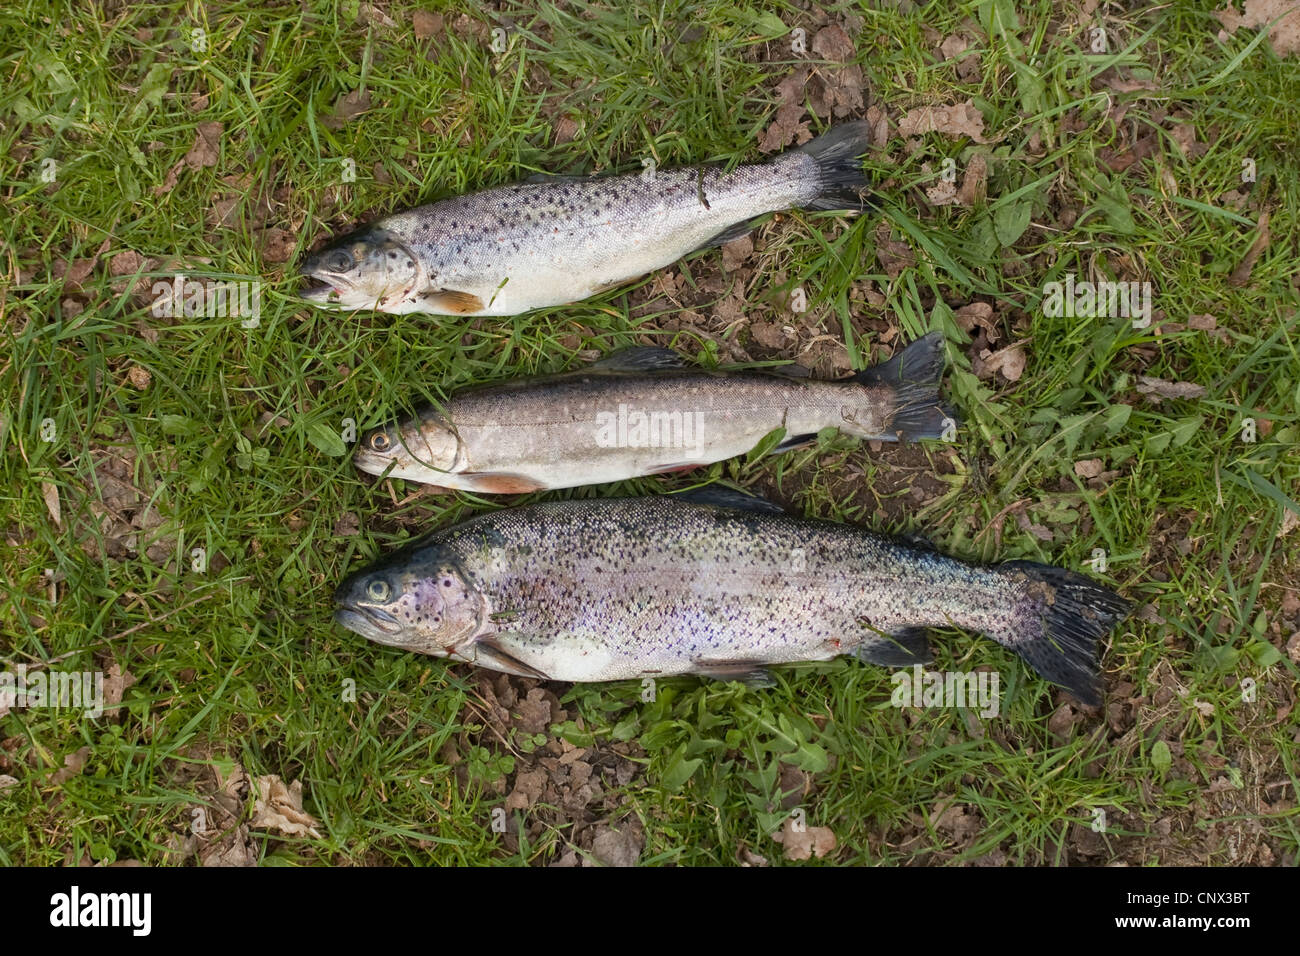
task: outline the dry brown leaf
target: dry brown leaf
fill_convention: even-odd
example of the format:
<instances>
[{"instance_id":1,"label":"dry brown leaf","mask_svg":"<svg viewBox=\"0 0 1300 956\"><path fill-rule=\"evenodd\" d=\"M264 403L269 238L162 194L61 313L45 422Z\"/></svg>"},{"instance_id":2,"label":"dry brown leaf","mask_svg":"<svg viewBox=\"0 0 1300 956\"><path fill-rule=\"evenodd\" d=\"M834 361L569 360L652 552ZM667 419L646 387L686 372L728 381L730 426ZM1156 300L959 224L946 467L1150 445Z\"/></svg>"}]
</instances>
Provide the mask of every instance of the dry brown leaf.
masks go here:
<instances>
[{"instance_id":1,"label":"dry brown leaf","mask_svg":"<svg viewBox=\"0 0 1300 956\"><path fill-rule=\"evenodd\" d=\"M1279 56L1300 53L1300 3L1295 0L1245 0L1243 11L1238 13L1232 4L1214 14L1229 33L1234 33L1242 27L1253 28L1263 27L1282 17L1269 31L1269 41L1273 49Z\"/></svg>"},{"instance_id":2,"label":"dry brown leaf","mask_svg":"<svg viewBox=\"0 0 1300 956\"><path fill-rule=\"evenodd\" d=\"M731 272L740 267L749 257L753 253L754 247L752 236L747 235L722 245L722 263L724 271Z\"/></svg>"},{"instance_id":3,"label":"dry brown leaf","mask_svg":"<svg viewBox=\"0 0 1300 956\"><path fill-rule=\"evenodd\" d=\"M830 828L804 825L796 829L795 820L791 817L786 819L783 829L772 836L775 841L783 845L785 858L791 860L806 860L814 856L821 859L837 847L836 837Z\"/></svg>"},{"instance_id":4,"label":"dry brown leaf","mask_svg":"<svg viewBox=\"0 0 1300 956\"><path fill-rule=\"evenodd\" d=\"M632 826L624 824L617 830L612 828L602 829L595 837L591 846L591 853L601 865L615 867L632 867L637 864L643 847L644 840L643 836L639 837Z\"/></svg>"},{"instance_id":5,"label":"dry brown leaf","mask_svg":"<svg viewBox=\"0 0 1300 956\"><path fill-rule=\"evenodd\" d=\"M1198 384L1185 382L1174 382L1148 376L1140 376L1136 388L1139 393L1160 398L1183 399L1196 399L1204 396L1207 391L1206 387Z\"/></svg>"},{"instance_id":6,"label":"dry brown leaf","mask_svg":"<svg viewBox=\"0 0 1300 956\"><path fill-rule=\"evenodd\" d=\"M913 137L932 132L937 132L956 137L966 136L981 144L990 142L984 135L984 117L969 98L963 103L947 106L922 106L908 111L898 124L899 133L906 137Z\"/></svg>"},{"instance_id":7,"label":"dry brown leaf","mask_svg":"<svg viewBox=\"0 0 1300 956\"><path fill-rule=\"evenodd\" d=\"M1026 356L1021 344L1016 343L990 354L981 356L984 360L986 369L989 373L1000 372L1008 381L1015 382L1022 376L1026 362Z\"/></svg>"},{"instance_id":8,"label":"dry brown leaf","mask_svg":"<svg viewBox=\"0 0 1300 956\"><path fill-rule=\"evenodd\" d=\"M971 158L967 166L961 186L957 193L957 202L964 206L972 206L985 199L988 174L988 165L985 156L980 153L975 153Z\"/></svg>"},{"instance_id":9,"label":"dry brown leaf","mask_svg":"<svg viewBox=\"0 0 1300 956\"><path fill-rule=\"evenodd\" d=\"M1268 211L1263 211L1259 218L1257 226L1258 236L1246 254L1227 280L1230 286L1240 287L1248 282L1255 263L1259 256L1268 245L1271 237L1269 225L1270 215Z\"/></svg>"},{"instance_id":10,"label":"dry brown leaf","mask_svg":"<svg viewBox=\"0 0 1300 956\"><path fill-rule=\"evenodd\" d=\"M135 388L141 391L148 389L152 383L151 374L149 370L141 366L133 364L128 370L127 375L128 382Z\"/></svg>"},{"instance_id":11,"label":"dry brown leaf","mask_svg":"<svg viewBox=\"0 0 1300 956\"><path fill-rule=\"evenodd\" d=\"M1073 468L1075 475L1085 478L1092 478L1096 477L1102 473L1104 469L1104 462L1100 459L1089 459L1075 462Z\"/></svg>"},{"instance_id":12,"label":"dry brown leaf","mask_svg":"<svg viewBox=\"0 0 1300 956\"><path fill-rule=\"evenodd\" d=\"M850 37L839 25L831 24L818 31L813 40L811 46L812 51L815 55L824 59L842 63L852 60L855 55L855 47Z\"/></svg>"},{"instance_id":13,"label":"dry brown leaf","mask_svg":"<svg viewBox=\"0 0 1300 956\"><path fill-rule=\"evenodd\" d=\"M220 156L220 139L224 129L223 123L219 121L198 124L194 144L183 159L184 164L192 169L197 169L216 166Z\"/></svg>"},{"instance_id":14,"label":"dry brown leaf","mask_svg":"<svg viewBox=\"0 0 1300 956\"><path fill-rule=\"evenodd\" d=\"M957 188L955 183L941 179L925 189L928 201L933 205L938 206L957 204Z\"/></svg>"},{"instance_id":15,"label":"dry brown leaf","mask_svg":"<svg viewBox=\"0 0 1300 956\"><path fill-rule=\"evenodd\" d=\"M51 785L60 785L73 777L81 774L91 753L91 746L84 746L64 757L63 767L50 774L47 782Z\"/></svg>"},{"instance_id":16,"label":"dry brown leaf","mask_svg":"<svg viewBox=\"0 0 1300 956\"><path fill-rule=\"evenodd\" d=\"M415 10L412 14L412 26L414 34L417 39L428 39L442 32L444 23L443 15L421 10Z\"/></svg>"},{"instance_id":17,"label":"dry brown leaf","mask_svg":"<svg viewBox=\"0 0 1300 956\"><path fill-rule=\"evenodd\" d=\"M359 23L383 27L391 29L398 27L398 23L389 16L375 4L367 3L361 3L358 8L357 19Z\"/></svg>"},{"instance_id":18,"label":"dry brown leaf","mask_svg":"<svg viewBox=\"0 0 1300 956\"><path fill-rule=\"evenodd\" d=\"M966 51L969 45L968 39L959 33L954 33L945 38L940 45L940 51L944 60L948 60L953 59Z\"/></svg>"},{"instance_id":19,"label":"dry brown leaf","mask_svg":"<svg viewBox=\"0 0 1300 956\"><path fill-rule=\"evenodd\" d=\"M334 105L333 112L321 118L321 123L331 130L338 130L367 111L371 108L371 99L367 90L352 90L340 96Z\"/></svg>"},{"instance_id":20,"label":"dry brown leaf","mask_svg":"<svg viewBox=\"0 0 1300 956\"><path fill-rule=\"evenodd\" d=\"M272 830L288 836L308 836L314 839L323 839L320 833L316 828L320 823L302 809L302 783L299 779L287 787L278 775L264 775L258 777L253 788L254 798L253 813L248 825L253 828Z\"/></svg>"},{"instance_id":21,"label":"dry brown leaf","mask_svg":"<svg viewBox=\"0 0 1300 956\"><path fill-rule=\"evenodd\" d=\"M41 485L42 495L48 511L56 527L62 530L62 521L60 500L58 487L54 483L42 481Z\"/></svg>"},{"instance_id":22,"label":"dry brown leaf","mask_svg":"<svg viewBox=\"0 0 1300 956\"><path fill-rule=\"evenodd\" d=\"M296 238L292 232L278 228L269 228L262 231L261 236L262 257L268 263L277 264L287 262L293 257L296 245Z\"/></svg>"},{"instance_id":23,"label":"dry brown leaf","mask_svg":"<svg viewBox=\"0 0 1300 956\"><path fill-rule=\"evenodd\" d=\"M136 677L128 671L123 671L119 664L115 662L108 667L104 680L103 690L104 696L104 715L110 718L116 718L119 714L124 691L136 683Z\"/></svg>"}]
</instances>

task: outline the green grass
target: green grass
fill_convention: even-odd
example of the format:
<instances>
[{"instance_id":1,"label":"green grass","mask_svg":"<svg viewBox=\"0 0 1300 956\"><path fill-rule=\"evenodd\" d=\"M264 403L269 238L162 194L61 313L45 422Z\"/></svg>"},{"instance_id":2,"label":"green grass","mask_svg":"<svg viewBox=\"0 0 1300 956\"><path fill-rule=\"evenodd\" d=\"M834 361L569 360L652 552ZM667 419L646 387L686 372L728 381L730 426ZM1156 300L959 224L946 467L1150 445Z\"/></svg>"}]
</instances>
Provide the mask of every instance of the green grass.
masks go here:
<instances>
[{"instance_id":1,"label":"green grass","mask_svg":"<svg viewBox=\"0 0 1300 956\"><path fill-rule=\"evenodd\" d=\"M414 533L499 504L470 496L410 498L419 488L361 479L325 433L375 425L411 401L474 383L574 366L583 352L653 339L717 362L728 345L706 330L661 331L674 312L642 309L648 282L567 308L468 323L409 316L329 316L298 305L293 266L324 234L388 211L532 174L751 160L776 108L775 85L800 63L772 24L818 30L808 15L776 1L705 5L672 0L640 9L584 4L515 12L507 51L452 29L457 6L434 41L413 37L410 4L385 6L398 28L358 25L354 5L210 3L199 22L182 5L24 3L0 11L6 81L0 96L4 274L0 277L2 502L0 652L6 666L121 667L136 676L119 722L28 710L0 718L12 787L0 792L0 863L47 864L80 858L158 861L208 792L179 771L187 753L302 782L324 839L256 838L267 863L546 863L563 853L576 824L560 811L526 810L523 846L492 831L493 781L535 746L482 728L476 673L369 645L331 623L330 593L346 572ZM1096 547L1108 552L1107 581L1155 611L1117 630L1104 659L1115 717L1049 728L1056 695L1005 650L962 634L935 637L938 669L996 668L1003 676L1003 715L987 722L959 710L891 708L888 672L847 662L787 669L771 691L674 679L644 704L637 683L561 688L574 743L628 743L640 769L618 801L646 830L642 863L732 864L742 844L780 863L781 766L796 766L812 780L797 806L839 841L826 863L1078 862L1078 835L1101 807L1110 823L1090 862L1297 861L1295 666L1284 645L1300 623L1282 600L1300 587L1296 529L1279 536L1287 509L1300 512L1297 218L1300 74L1246 30L1219 44L1213 3L1179 4L1105 21L1111 53L1091 54L1068 6L1038 0L1010 17L1003 2L827 7L833 21L856 17L857 61L895 136L868 160L887 211L855 221L795 214L767 227L746 303L769 317L779 290L801 284L811 299L807 321L869 363L882 322L911 338L933 327L950 332L950 395L965 419L956 447L930 446L918 459L943 487L919 502L907 495L919 461L836 438L783 458L726 462L687 479L575 490L580 497L661 490L716 476L777 496L804 513L926 535L944 551L973 560L1037 559L1084 570ZM107 264L129 250L147 260L142 277L262 277L261 325L218 319L156 319ZM1048 318L1039 306L1043 285L1069 274L1148 280L1167 322L1210 313L1224 332L1135 330L1126 319ZM953 311L975 300L995 303L1002 343L1029 340L1019 381L977 379ZM127 553L88 511L104 455L123 456L123 477L157 512ZM989 145L928 133L911 150L895 130L908 108L972 100L983 114ZM986 204L934 208L923 195L946 157L963 173L977 152L990 164ZM198 123L223 123L216 166L182 170L170 192L153 192L193 145ZM965 80L934 50L969 17L980 68ZM1204 398L1145 403L1134 389L1139 375L1204 384ZM336 131L321 123L340 96L364 84L372 109ZM890 279L874 253L882 221L916 260ZM1272 236L1243 285L1229 283L1265 209ZM1105 166L1130 136L1153 136L1151 151L1119 173ZM979 819L961 835L931 821L949 797ZM1155 89L1114 94L1092 80L1116 65ZM262 229L283 229L296 245L287 264L264 260ZM1073 462L1097 457L1118 474L1096 490L1074 475ZM100 255L81 291L65 289L55 267ZM54 785L47 773L83 745L92 748L83 773ZM707 251L680 267L695 281L718 272L719 254ZM207 221L216 195L236 197L231 229ZM1184 154L1170 134L1172 116L1209 148ZM1240 440L1243 416L1272 423L1253 445ZM49 516L41 484L60 489L62 528ZM554 142L561 116L581 124L574 142ZM462 782L443 751L450 744L473 769ZM191 50L190 27L206 29L208 51ZM867 281L887 297L875 307L858 294ZM145 390L127 380L132 365L151 373ZM1241 183L1242 159L1254 160L1258 182ZM206 571L190 570L191 549L206 549ZM57 162L57 182L40 181L44 159ZM356 161L357 182L341 182L344 158ZM360 534L336 527L351 512Z\"/></svg>"}]
</instances>

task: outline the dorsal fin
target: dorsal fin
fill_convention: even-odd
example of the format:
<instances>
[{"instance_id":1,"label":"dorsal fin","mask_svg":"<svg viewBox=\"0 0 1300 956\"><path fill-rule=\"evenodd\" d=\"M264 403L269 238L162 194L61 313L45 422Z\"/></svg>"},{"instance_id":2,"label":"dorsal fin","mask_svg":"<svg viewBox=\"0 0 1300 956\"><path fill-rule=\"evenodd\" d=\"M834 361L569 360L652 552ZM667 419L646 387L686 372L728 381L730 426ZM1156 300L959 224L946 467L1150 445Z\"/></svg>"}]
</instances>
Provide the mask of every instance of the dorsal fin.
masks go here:
<instances>
[{"instance_id":1,"label":"dorsal fin","mask_svg":"<svg viewBox=\"0 0 1300 956\"><path fill-rule=\"evenodd\" d=\"M664 369L689 367L691 363L683 356L671 349L657 346L630 346L612 352L593 363L590 368L614 371L647 371Z\"/></svg>"},{"instance_id":2,"label":"dorsal fin","mask_svg":"<svg viewBox=\"0 0 1300 956\"><path fill-rule=\"evenodd\" d=\"M688 501L695 504L767 513L784 514L784 509L779 505L764 498L722 485L715 484L674 494L671 497Z\"/></svg>"}]
</instances>

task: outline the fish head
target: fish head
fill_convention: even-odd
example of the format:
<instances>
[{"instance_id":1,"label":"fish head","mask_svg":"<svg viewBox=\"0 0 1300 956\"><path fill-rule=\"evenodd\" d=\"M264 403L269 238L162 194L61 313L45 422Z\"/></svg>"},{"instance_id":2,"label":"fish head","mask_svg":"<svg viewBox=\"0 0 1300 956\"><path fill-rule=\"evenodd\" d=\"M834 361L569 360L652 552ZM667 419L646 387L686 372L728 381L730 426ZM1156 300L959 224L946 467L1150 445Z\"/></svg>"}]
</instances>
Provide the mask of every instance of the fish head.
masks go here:
<instances>
[{"instance_id":1,"label":"fish head","mask_svg":"<svg viewBox=\"0 0 1300 956\"><path fill-rule=\"evenodd\" d=\"M411 295L423 280L424 272L419 259L398 237L383 229L367 229L343 238L307 258L300 269L301 274L317 282L300 293L303 299L321 308L347 310L369 308L383 311Z\"/></svg>"},{"instance_id":2,"label":"fish head","mask_svg":"<svg viewBox=\"0 0 1300 956\"><path fill-rule=\"evenodd\" d=\"M363 435L354 457L355 466L364 473L402 478L436 485L460 463L461 444L458 434L436 410L429 409L407 419L371 430Z\"/></svg>"},{"instance_id":3,"label":"fish head","mask_svg":"<svg viewBox=\"0 0 1300 956\"><path fill-rule=\"evenodd\" d=\"M458 647L475 636L484 617L485 601L454 562L434 546L398 552L383 562L348 576L335 592L335 620L348 629L378 644L441 657L456 653Z\"/></svg>"}]
</instances>

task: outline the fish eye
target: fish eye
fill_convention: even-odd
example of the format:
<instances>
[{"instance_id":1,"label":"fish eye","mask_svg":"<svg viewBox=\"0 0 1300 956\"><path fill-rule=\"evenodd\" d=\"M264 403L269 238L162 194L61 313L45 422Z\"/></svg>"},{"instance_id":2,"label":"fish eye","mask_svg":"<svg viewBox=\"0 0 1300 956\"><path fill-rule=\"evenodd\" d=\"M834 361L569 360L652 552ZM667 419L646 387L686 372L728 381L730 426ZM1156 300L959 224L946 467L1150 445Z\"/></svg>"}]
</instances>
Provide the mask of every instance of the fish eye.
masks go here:
<instances>
[{"instance_id":1,"label":"fish eye","mask_svg":"<svg viewBox=\"0 0 1300 956\"><path fill-rule=\"evenodd\" d=\"M380 452L386 451L391 445L391 441L389 437L385 432L380 431L372 434L369 441L370 446L373 451Z\"/></svg>"},{"instance_id":2,"label":"fish eye","mask_svg":"<svg viewBox=\"0 0 1300 956\"><path fill-rule=\"evenodd\" d=\"M373 600L378 601L382 601L387 599L390 593L390 587L384 579L375 578L367 586L367 595Z\"/></svg>"},{"instance_id":3,"label":"fish eye","mask_svg":"<svg viewBox=\"0 0 1300 956\"><path fill-rule=\"evenodd\" d=\"M352 268L353 261L350 255L344 250L336 250L330 255L329 262L329 266L332 271L339 272L344 272Z\"/></svg>"}]
</instances>

